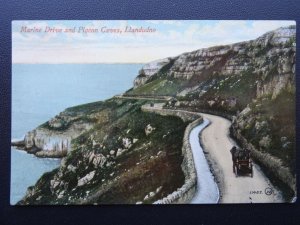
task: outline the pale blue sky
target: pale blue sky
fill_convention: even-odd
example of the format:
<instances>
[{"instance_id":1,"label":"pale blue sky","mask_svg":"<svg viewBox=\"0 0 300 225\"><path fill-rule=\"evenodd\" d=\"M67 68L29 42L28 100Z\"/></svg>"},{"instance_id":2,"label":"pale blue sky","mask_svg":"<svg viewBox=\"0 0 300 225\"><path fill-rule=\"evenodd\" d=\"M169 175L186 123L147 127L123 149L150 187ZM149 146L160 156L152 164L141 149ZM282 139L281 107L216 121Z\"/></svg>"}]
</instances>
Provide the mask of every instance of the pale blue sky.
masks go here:
<instances>
[{"instance_id":1,"label":"pale blue sky","mask_svg":"<svg viewBox=\"0 0 300 225\"><path fill-rule=\"evenodd\" d=\"M296 23L293 21L247 21L239 20L235 21L207 20L170 20L160 21L156 20L150 21L129 20L101 21L63 21L56 20L52 21L12 21L12 43L13 63L143 63L162 58L178 55L185 52L216 45L221 45L254 39L271 30ZM128 33L124 32L126 26L147 28L149 27L156 30L156 32L150 33ZM47 26L53 28L60 28L64 30L67 28L76 28L76 33L45 33L44 30ZM122 34L110 34L100 32L103 27L123 30ZM22 26L29 28L42 28L42 33L21 33ZM98 29L99 33L90 33L86 34L77 32L79 27Z\"/></svg>"}]
</instances>

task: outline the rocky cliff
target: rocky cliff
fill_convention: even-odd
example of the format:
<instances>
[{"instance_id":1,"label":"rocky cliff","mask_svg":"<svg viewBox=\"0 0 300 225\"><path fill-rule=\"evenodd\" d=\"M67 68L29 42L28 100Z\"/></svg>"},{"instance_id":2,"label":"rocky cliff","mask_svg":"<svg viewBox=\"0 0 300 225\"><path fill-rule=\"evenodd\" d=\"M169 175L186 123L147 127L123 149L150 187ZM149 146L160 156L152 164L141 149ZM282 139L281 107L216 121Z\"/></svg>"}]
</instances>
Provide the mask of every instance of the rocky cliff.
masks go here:
<instances>
[{"instance_id":1,"label":"rocky cliff","mask_svg":"<svg viewBox=\"0 0 300 225\"><path fill-rule=\"evenodd\" d=\"M238 77L244 72L251 71L258 76L249 85L255 86L256 90L256 96L259 97L263 95L271 94L275 98L282 88L293 88L295 80L295 40L296 30L295 26L291 26L278 29L267 33L256 39L251 41L238 43L230 45L212 47L198 50L182 54L177 57L164 60L162 65L170 67L166 70L164 74L169 81L176 83L176 79L182 80L181 84L178 89L174 90L173 94L177 95L186 89L185 94L191 93L201 89L205 91L210 85L213 86L215 80L220 81L228 77L234 76ZM158 75L162 68L158 66L154 63L145 65L149 71L153 71L150 76ZM138 83L139 77L136 80L134 84L136 88L146 83L149 78L145 74L146 79ZM236 82L239 82L237 78Z\"/></svg>"},{"instance_id":2,"label":"rocky cliff","mask_svg":"<svg viewBox=\"0 0 300 225\"><path fill-rule=\"evenodd\" d=\"M72 109L68 109L51 119L35 129L26 133L23 140L12 141L12 145L18 148L26 151L30 153L34 154L39 157L62 157L67 155L67 154L72 148L71 144L73 139L77 137L86 131L90 129L97 120L97 115L93 114L86 115L81 112L71 113Z\"/></svg>"},{"instance_id":3,"label":"rocky cliff","mask_svg":"<svg viewBox=\"0 0 300 225\"><path fill-rule=\"evenodd\" d=\"M240 139L248 141L247 146L251 146L256 156L256 161L269 172L288 186L295 195L295 118L295 100L296 26L289 26L280 28L263 35L254 40L222 46L216 46L185 53L171 59L166 65L143 84L137 85L135 89L127 91L126 95L173 96L174 98L166 104L166 108L179 109L187 109L194 111L208 112L220 115L224 115L228 118L233 118L233 125L236 133L240 134ZM263 159L263 155L268 155L269 162ZM284 177L294 177L286 180L281 174L289 174ZM281 173L277 168L281 167L285 171ZM276 169L279 173L273 173Z\"/></svg>"},{"instance_id":4,"label":"rocky cliff","mask_svg":"<svg viewBox=\"0 0 300 225\"><path fill-rule=\"evenodd\" d=\"M168 65L171 61L173 59L169 58L164 58L166 59L157 60L144 65L139 72L138 75L134 81L134 88L136 88L140 86L145 84L152 76L156 74L164 68L164 66Z\"/></svg>"}]
</instances>

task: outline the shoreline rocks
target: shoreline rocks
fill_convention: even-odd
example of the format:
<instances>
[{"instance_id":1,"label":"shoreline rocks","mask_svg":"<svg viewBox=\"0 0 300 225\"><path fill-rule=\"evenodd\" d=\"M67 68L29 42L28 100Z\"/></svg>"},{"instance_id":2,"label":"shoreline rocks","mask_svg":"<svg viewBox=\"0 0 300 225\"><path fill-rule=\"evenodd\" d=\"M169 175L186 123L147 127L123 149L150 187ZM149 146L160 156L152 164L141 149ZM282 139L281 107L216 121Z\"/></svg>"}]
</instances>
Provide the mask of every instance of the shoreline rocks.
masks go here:
<instances>
[{"instance_id":1,"label":"shoreline rocks","mask_svg":"<svg viewBox=\"0 0 300 225\"><path fill-rule=\"evenodd\" d=\"M45 158L61 158L67 155L67 154L72 148L71 141L78 136L84 132L91 128L91 124L87 123L82 123L72 124L67 130L63 131L50 130L46 128L39 127L29 132L25 135L23 140L11 140L11 146L13 146L20 150L23 150L30 154L33 154L38 157Z\"/></svg>"}]
</instances>

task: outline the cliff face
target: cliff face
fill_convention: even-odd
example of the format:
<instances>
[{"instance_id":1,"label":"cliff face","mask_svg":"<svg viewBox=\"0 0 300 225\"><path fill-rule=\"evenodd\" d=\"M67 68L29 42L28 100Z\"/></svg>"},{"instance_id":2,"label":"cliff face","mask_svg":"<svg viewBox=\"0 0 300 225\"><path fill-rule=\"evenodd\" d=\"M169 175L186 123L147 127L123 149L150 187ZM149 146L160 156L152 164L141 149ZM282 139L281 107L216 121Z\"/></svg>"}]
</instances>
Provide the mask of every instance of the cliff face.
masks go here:
<instances>
[{"instance_id":1,"label":"cliff face","mask_svg":"<svg viewBox=\"0 0 300 225\"><path fill-rule=\"evenodd\" d=\"M256 94L258 97L263 95L270 94L274 97L284 88L291 88L295 80L295 41L296 29L294 25L289 27L282 28L269 32L258 38L251 41L238 43L230 45L207 48L198 50L180 55L173 59L174 61L166 73L168 77L177 79L186 80L180 88L173 94L177 94L181 91L187 89L186 94L190 92L188 88L196 86L201 86L201 83L208 81L217 75L225 77L240 75L244 71L252 70L258 77L252 85L256 85ZM155 64L146 64L147 70L159 73L159 67ZM142 82L136 82L139 78L134 83L136 88L147 82L147 79L143 79ZM167 61L164 61L164 66L166 66ZM151 76L155 75L151 72Z\"/></svg>"},{"instance_id":2,"label":"cliff face","mask_svg":"<svg viewBox=\"0 0 300 225\"><path fill-rule=\"evenodd\" d=\"M38 157L59 157L66 156L67 152L71 150L71 140L77 137L85 131L91 128L91 124L79 123L80 124L75 124L70 127L66 130L62 132L43 128L40 127L29 132L25 135L24 140L24 149L29 152L35 153Z\"/></svg>"},{"instance_id":3,"label":"cliff face","mask_svg":"<svg viewBox=\"0 0 300 225\"><path fill-rule=\"evenodd\" d=\"M164 58L166 59L157 60L144 65L141 70L140 70L138 75L134 81L134 88L136 88L145 84L153 75L157 73L166 65L171 62L171 58Z\"/></svg>"},{"instance_id":4,"label":"cliff face","mask_svg":"<svg viewBox=\"0 0 300 225\"><path fill-rule=\"evenodd\" d=\"M202 76L210 70L213 72L217 72L223 75L231 75L240 73L243 70L247 70L249 67L257 65L259 67L258 70L262 70L266 73L270 64L267 65L268 60L277 55L284 55L289 57L285 54L291 50L295 52L295 46L288 45L292 38L295 38L296 30L294 26L286 28L280 28L274 31L267 33L253 41L238 43L230 45L207 48L180 55L170 70L169 75L180 78L190 79L194 76ZM294 65L294 61L288 60L284 60L286 71L283 72L290 72Z\"/></svg>"},{"instance_id":5,"label":"cliff face","mask_svg":"<svg viewBox=\"0 0 300 225\"><path fill-rule=\"evenodd\" d=\"M170 63L164 66L164 71L159 71L142 85L137 85L135 89L128 91L126 95L169 95L177 97L166 104L166 107L174 109L185 109L222 115L233 119L233 129L240 139L249 142L243 146L251 146L256 156L256 161L266 168L269 172L287 185L295 193L295 116L295 94L296 32L296 26L288 26L269 32L254 40L223 46L219 46L202 49L182 54L170 60ZM268 162L262 157L268 155ZM293 179L285 179L282 174L286 177L293 177ZM282 172L277 168L282 168Z\"/></svg>"},{"instance_id":6,"label":"cliff face","mask_svg":"<svg viewBox=\"0 0 300 225\"><path fill-rule=\"evenodd\" d=\"M67 109L66 111L62 112L58 115L48 121L35 129L26 133L23 140L11 143L16 146L20 149L27 151L28 153L32 153L39 157L61 157L65 156L72 149L71 142L72 140L80 135L84 132L90 129L97 120L94 114L91 114L87 116L80 112L72 113Z\"/></svg>"}]
</instances>

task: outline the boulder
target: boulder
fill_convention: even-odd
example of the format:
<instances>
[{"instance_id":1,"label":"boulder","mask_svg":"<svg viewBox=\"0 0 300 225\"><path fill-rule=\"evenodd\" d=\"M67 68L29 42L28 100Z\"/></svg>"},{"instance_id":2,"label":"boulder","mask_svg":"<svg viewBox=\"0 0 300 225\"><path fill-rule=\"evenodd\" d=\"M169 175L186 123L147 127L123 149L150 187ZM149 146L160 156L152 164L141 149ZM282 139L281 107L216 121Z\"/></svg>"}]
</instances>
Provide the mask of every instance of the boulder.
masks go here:
<instances>
[{"instance_id":1,"label":"boulder","mask_svg":"<svg viewBox=\"0 0 300 225\"><path fill-rule=\"evenodd\" d=\"M264 137L259 141L259 146L264 148L268 148L269 147L271 142L271 139L268 135Z\"/></svg>"},{"instance_id":2,"label":"boulder","mask_svg":"<svg viewBox=\"0 0 300 225\"><path fill-rule=\"evenodd\" d=\"M92 171L85 176L79 179L78 182L77 186L82 186L88 183L93 179L96 172L95 170L93 171Z\"/></svg>"},{"instance_id":3,"label":"boulder","mask_svg":"<svg viewBox=\"0 0 300 225\"><path fill-rule=\"evenodd\" d=\"M125 138L122 139L122 143L124 148L127 149L129 149L132 145L132 143L130 139L125 137Z\"/></svg>"},{"instance_id":4,"label":"boulder","mask_svg":"<svg viewBox=\"0 0 300 225\"><path fill-rule=\"evenodd\" d=\"M126 150L127 149L123 149L119 148L117 151L116 155L117 157L123 154Z\"/></svg>"},{"instance_id":5,"label":"boulder","mask_svg":"<svg viewBox=\"0 0 300 225\"><path fill-rule=\"evenodd\" d=\"M103 168L104 165L107 160L105 156L101 154L96 154L93 159L93 161L92 161L95 168Z\"/></svg>"},{"instance_id":6,"label":"boulder","mask_svg":"<svg viewBox=\"0 0 300 225\"><path fill-rule=\"evenodd\" d=\"M149 124L148 124L145 129L145 132L146 136L147 136L152 133L155 129L154 127L153 127Z\"/></svg>"}]
</instances>

